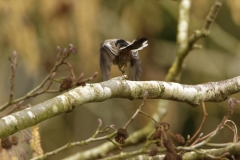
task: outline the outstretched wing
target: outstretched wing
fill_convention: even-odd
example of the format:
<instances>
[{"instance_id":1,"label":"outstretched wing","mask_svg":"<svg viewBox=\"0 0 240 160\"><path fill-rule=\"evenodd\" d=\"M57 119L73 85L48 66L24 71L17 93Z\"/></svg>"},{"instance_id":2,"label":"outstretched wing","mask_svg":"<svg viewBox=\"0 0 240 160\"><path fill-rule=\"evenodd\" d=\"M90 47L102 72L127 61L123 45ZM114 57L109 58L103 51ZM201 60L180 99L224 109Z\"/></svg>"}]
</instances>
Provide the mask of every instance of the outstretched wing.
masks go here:
<instances>
[{"instance_id":1,"label":"outstretched wing","mask_svg":"<svg viewBox=\"0 0 240 160\"><path fill-rule=\"evenodd\" d=\"M137 51L134 52L133 50L132 53L133 51L132 56L133 58L128 65L127 69L126 73L127 71L127 75L129 80L138 81L140 80L142 72L141 63L141 61Z\"/></svg>"},{"instance_id":2,"label":"outstretched wing","mask_svg":"<svg viewBox=\"0 0 240 160\"><path fill-rule=\"evenodd\" d=\"M111 66L113 62L113 61L118 54L118 52L114 46L111 44L113 44L115 40L107 40L103 42L100 49L100 66L103 80L105 81L109 79L110 79L110 74Z\"/></svg>"}]
</instances>

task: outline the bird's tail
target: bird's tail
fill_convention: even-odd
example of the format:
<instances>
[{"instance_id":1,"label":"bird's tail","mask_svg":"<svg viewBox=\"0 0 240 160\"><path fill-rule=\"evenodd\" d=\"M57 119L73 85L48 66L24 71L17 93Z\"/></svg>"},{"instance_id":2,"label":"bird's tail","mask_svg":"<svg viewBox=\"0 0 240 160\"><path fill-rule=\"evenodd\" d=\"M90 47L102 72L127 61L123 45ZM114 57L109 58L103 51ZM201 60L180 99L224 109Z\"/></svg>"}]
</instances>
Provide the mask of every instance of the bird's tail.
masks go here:
<instances>
[{"instance_id":1,"label":"bird's tail","mask_svg":"<svg viewBox=\"0 0 240 160\"><path fill-rule=\"evenodd\" d=\"M128 50L137 51L142 49L147 46L149 45L147 43L148 39L143 37L144 38L138 38L128 45L124 47L120 48L120 50Z\"/></svg>"}]
</instances>

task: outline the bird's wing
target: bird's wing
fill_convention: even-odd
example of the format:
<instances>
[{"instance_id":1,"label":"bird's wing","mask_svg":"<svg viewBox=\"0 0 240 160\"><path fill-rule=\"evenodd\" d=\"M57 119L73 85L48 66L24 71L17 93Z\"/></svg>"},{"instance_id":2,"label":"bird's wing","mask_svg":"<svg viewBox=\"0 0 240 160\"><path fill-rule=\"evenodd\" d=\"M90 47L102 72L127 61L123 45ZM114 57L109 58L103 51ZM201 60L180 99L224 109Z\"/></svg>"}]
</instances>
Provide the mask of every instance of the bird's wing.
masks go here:
<instances>
[{"instance_id":1,"label":"bird's wing","mask_svg":"<svg viewBox=\"0 0 240 160\"><path fill-rule=\"evenodd\" d=\"M137 51L131 51L136 53L133 54L132 52L132 56L133 58L128 65L127 70L126 72L129 80L139 81L141 77L142 71L141 65L141 61Z\"/></svg>"},{"instance_id":2,"label":"bird's wing","mask_svg":"<svg viewBox=\"0 0 240 160\"><path fill-rule=\"evenodd\" d=\"M101 47L105 47L109 49L107 50L110 50L112 53L113 54L116 56L120 55L119 54L119 50L115 45L115 41L116 43L117 39L108 39L110 40L106 40L102 43Z\"/></svg>"},{"instance_id":3,"label":"bird's wing","mask_svg":"<svg viewBox=\"0 0 240 160\"><path fill-rule=\"evenodd\" d=\"M144 37L143 38L139 38L135 39L132 43L128 43L130 44L124 47L121 47L120 50L127 50L138 51L142 49L143 49L143 48L148 46L147 41L148 43L148 39Z\"/></svg>"},{"instance_id":4,"label":"bird's wing","mask_svg":"<svg viewBox=\"0 0 240 160\"><path fill-rule=\"evenodd\" d=\"M107 40L103 42L100 48L100 66L102 74L102 77L104 81L110 79L110 74L111 66L113 62L113 61L118 54L117 50L112 45L114 40Z\"/></svg>"}]
</instances>

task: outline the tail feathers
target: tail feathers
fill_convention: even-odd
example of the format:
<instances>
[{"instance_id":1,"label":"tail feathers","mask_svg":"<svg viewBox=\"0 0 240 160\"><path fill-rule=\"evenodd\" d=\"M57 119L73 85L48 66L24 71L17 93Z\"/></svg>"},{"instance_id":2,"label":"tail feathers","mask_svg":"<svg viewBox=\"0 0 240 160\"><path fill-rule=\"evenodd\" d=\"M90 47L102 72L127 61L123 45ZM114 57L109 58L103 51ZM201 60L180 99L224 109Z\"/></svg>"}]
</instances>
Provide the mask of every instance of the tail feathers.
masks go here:
<instances>
[{"instance_id":1,"label":"tail feathers","mask_svg":"<svg viewBox=\"0 0 240 160\"><path fill-rule=\"evenodd\" d=\"M138 38L128 45L128 46L120 48L120 50L126 50L124 49L129 50L137 51L142 49L147 46L149 45L147 43L148 39L143 37L144 38Z\"/></svg>"}]
</instances>

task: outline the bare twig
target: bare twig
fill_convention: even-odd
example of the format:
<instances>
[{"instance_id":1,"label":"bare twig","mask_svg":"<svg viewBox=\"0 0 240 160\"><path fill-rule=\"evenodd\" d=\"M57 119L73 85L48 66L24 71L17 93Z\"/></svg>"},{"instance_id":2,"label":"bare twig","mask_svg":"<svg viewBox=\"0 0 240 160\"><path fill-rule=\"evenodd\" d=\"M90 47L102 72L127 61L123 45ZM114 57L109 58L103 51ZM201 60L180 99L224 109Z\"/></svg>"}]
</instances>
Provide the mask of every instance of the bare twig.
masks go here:
<instances>
[{"instance_id":1,"label":"bare twig","mask_svg":"<svg viewBox=\"0 0 240 160\"><path fill-rule=\"evenodd\" d=\"M53 151L45 153L46 154L30 159L33 160L40 160L48 157L52 155L54 155L60 152L61 151L71 148L75 146L81 146L86 145L92 142L103 140L107 140L108 138L108 136L101 136L103 137L94 138L90 138L86 140L77 142L68 143L65 145Z\"/></svg>"},{"instance_id":2,"label":"bare twig","mask_svg":"<svg viewBox=\"0 0 240 160\"><path fill-rule=\"evenodd\" d=\"M76 78L75 85L78 86L83 85L83 86L88 82L94 79L98 74L98 72L95 72L91 77L83 79L84 80L80 80L82 79L82 75L79 76L77 80Z\"/></svg>"},{"instance_id":3,"label":"bare twig","mask_svg":"<svg viewBox=\"0 0 240 160\"><path fill-rule=\"evenodd\" d=\"M206 109L204 101L202 101L202 105L204 116L200 125L198 129L195 134L191 137L192 138L188 140L185 146L187 146L195 139L198 134L199 136L199 132L200 133L202 129L204 124L205 124L206 118L207 120L208 115L206 111ZM196 144L198 141L200 137L192 144L192 145Z\"/></svg>"},{"instance_id":4,"label":"bare twig","mask_svg":"<svg viewBox=\"0 0 240 160\"><path fill-rule=\"evenodd\" d=\"M218 13L222 5L222 0L216 0L209 13L206 18L206 20L203 26L202 31L204 35L208 35L209 33L211 24L212 24L217 16Z\"/></svg>"},{"instance_id":5,"label":"bare twig","mask_svg":"<svg viewBox=\"0 0 240 160\"><path fill-rule=\"evenodd\" d=\"M65 60L70 54L70 52L68 51L69 54L64 54L66 55L62 56L61 60L59 60L60 51L59 48L61 47L57 47L58 52L57 57L56 59L60 61L56 61L56 62L53 68L50 72L40 84L32 90L22 97L14 100L9 101L9 102L4 104L1 106L0 107L0 111L4 110L7 107L12 104L14 104L29 98L34 97L43 93L50 88L51 83L52 79L52 74L56 72L59 66L63 64ZM44 87L44 85L50 80L51 80L49 84L46 89L41 91L37 92L38 90ZM13 79L14 78L14 74L12 74ZM70 51L70 46L69 49ZM12 68L14 68L13 66Z\"/></svg>"},{"instance_id":6,"label":"bare twig","mask_svg":"<svg viewBox=\"0 0 240 160\"><path fill-rule=\"evenodd\" d=\"M238 141L238 133L236 124L231 120L226 120L224 124L224 126L225 126L232 131L234 135L233 140L234 143L237 143ZM232 125L232 127L229 126L225 123L228 123L229 121Z\"/></svg>"},{"instance_id":7,"label":"bare twig","mask_svg":"<svg viewBox=\"0 0 240 160\"><path fill-rule=\"evenodd\" d=\"M142 107L143 107L148 95L148 94L147 90L144 94L143 98L143 102L142 103L139 107L134 114L125 125L123 128L124 129L126 129L128 125L132 122L142 109Z\"/></svg>"},{"instance_id":8,"label":"bare twig","mask_svg":"<svg viewBox=\"0 0 240 160\"><path fill-rule=\"evenodd\" d=\"M69 47L64 49L63 54L61 54L61 49L58 45L57 50L57 52L56 61L54 66L50 72L40 84L36 87L30 91L25 95L17 99L13 100L14 86L14 79L16 70L17 62L17 54L18 53L14 52L14 59L12 60L11 58L9 59L11 63L12 72L11 81L11 91L10 95L9 100L8 102L0 106L0 111L4 110L7 107L13 104L15 104L27 99L37 96L44 93L56 93L69 89L69 88L65 88L56 90L50 90L50 88L54 80L54 78L59 67L64 64L68 66L69 66L72 79L74 80L74 83L69 84L70 88L78 86L81 85L85 85L85 83L90 81L96 77L98 73L96 72L95 71L94 75L88 78L81 80L80 79L76 80L74 72L71 64L65 61L69 56L72 53L76 53L76 48L71 44L70 43ZM45 84L47 86L44 88Z\"/></svg>"},{"instance_id":9,"label":"bare twig","mask_svg":"<svg viewBox=\"0 0 240 160\"><path fill-rule=\"evenodd\" d=\"M181 45L182 47L178 49L177 57L175 59L165 79L167 81L178 81L181 74L182 69L182 65L185 58L188 54L194 47L196 41L208 35L210 32L209 30L211 25L216 17L218 12L219 11L222 4L222 0L216 0L211 9L209 13L201 30L197 30L192 34L188 37L188 44L186 44L186 40L185 38L187 34L186 31L186 29L188 25L188 20L187 15L183 16L180 16L179 23L179 30L178 34L182 34L177 36L180 37L185 37L181 39L183 40L177 40L183 44L185 45ZM180 7L180 12L187 13L188 13L187 10L183 10L188 8L184 7L183 7L181 9ZM190 4L190 2L185 1L187 0L182 0L181 4L189 4L185 6L191 5ZM184 26L185 24L185 29L181 29L180 31L180 26ZM184 25L180 25L180 24L182 24Z\"/></svg>"},{"instance_id":10,"label":"bare twig","mask_svg":"<svg viewBox=\"0 0 240 160\"><path fill-rule=\"evenodd\" d=\"M39 160L44 159L52 155L54 155L64 150L77 146L83 146L88 144L92 142L104 140L108 140L112 142L114 145L115 143L110 139L117 133L115 132L108 135L96 138L96 137L99 133L100 132L100 128L102 125L102 120L100 119L98 119L99 124L98 127L92 137L90 137L90 138L83 141L74 142L65 144L65 145L53 151L49 152L46 153L40 156L35 157L30 160Z\"/></svg>"},{"instance_id":11,"label":"bare twig","mask_svg":"<svg viewBox=\"0 0 240 160\"><path fill-rule=\"evenodd\" d=\"M213 132L206 137L206 135L204 138L200 138L199 141L201 141L201 142L188 147L178 147L178 149L187 151L191 151L197 148L206 144L217 134L220 129L222 129L223 126L226 120L226 118L225 116L221 122ZM203 141L201 140L206 139Z\"/></svg>"},{"instance_id":12,"label":"bare twig","mask_svg":"<svg viewBox=\"0 0 240 160\"><path fill-rule=\"evenodd\" d=\"M218 13L222 5L222 0L215 0L215 1L212 7L211 8L211 9L207 16L203 26L201 30L200 32L200 30L196 30L189 38L189 45L192 46L193 46L195 42L201 38L202 38L209 35L210 31L210 27L214 21L217 16ZM191 49L190 47L189 49Z\"/></svg>"},{"instance_id":13,"label":"bare twig","mask_svg":"<svg viewBox=\"0 0 240 160\"><path fill-rule=\"evenodd\" d=\"M158 122L153 118L153 117L146 113L142 111L138 112L146 116L152 120L156 123Z\"/></svg>"},{"instance_id":14,"label":"bare twig","mask_svg":"<svg viewBox=\"0 0 240 160\"><path fill-rule=\"evenodd\" d=\"M13 99L14 90L15 82L15 77L17 65L17 53L15 50L13 53L13 60L10 56L9 59L10 63L11 61L11 69L12 71L10 81L11 82L10 89L10 93L9 97L8 104L12 104L11 103Z\"/></svg>"},{"instance_id":15,"label":"bare twig","mask_svg":"<svg viewBox=\"0 0 240 160\"><path fill-rule=\"evenodd\" d=\"M225 147L231 143L206 143L205 145L207 146L216 147Z\"/></svg>"}]
</instances>

